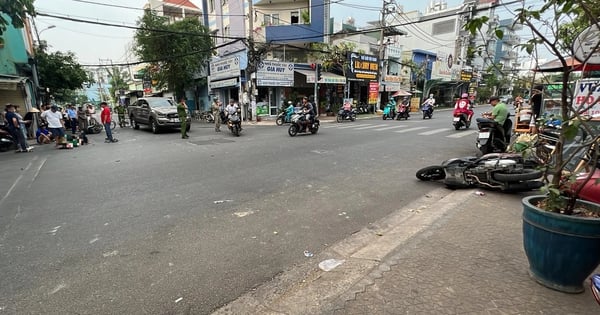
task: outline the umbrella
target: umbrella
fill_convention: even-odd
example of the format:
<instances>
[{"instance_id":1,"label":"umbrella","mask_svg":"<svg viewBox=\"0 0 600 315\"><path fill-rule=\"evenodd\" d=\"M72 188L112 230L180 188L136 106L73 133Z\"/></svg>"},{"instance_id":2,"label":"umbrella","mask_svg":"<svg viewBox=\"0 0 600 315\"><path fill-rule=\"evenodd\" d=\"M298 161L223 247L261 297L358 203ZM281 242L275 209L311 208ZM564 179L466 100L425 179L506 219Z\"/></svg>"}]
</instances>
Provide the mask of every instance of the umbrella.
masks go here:
<instances>
[{"instance_id":1,"label":"umbrella","mask_svg":"<svg viewBox=\"0 0 600 315\"><path fill-rule=\"evenodd\" d=\"M392 95L392 97L403 96L408 96L412 95L412 94L404 90L400 89Z\"/></svg>"}]
</instances>

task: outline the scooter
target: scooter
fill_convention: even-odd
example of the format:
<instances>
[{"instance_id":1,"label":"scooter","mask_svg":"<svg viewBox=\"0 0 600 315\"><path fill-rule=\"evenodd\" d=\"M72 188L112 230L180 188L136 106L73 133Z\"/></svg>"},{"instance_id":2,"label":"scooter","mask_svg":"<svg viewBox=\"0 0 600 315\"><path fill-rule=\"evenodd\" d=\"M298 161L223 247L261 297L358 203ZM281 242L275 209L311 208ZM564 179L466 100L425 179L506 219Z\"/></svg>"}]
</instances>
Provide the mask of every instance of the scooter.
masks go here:
<instances>
[{"instance_id":1,"label":"scooter","mask_svg":"<svg viewBox=\"0 0 600 315\"><path fill-rule=\"evenodd\" d=\"M403 118L406 120L410 117L409 113L410 111L410 107L407 105L409 104L401 104L398 110L397 117L396 119L399 120Z\"/></svg>"},{"instance_id":2,"label":"scooter","mask_svg":"<svg viewBox=\"0 0 600 315\"><path fill-rule=\"evenodd\" d=\"M428 102L424 104L423 104L421 108L423 116L423 119L429 118L430 120L432 117L432 115L434 110L433 106L429 103Z\"/></svg>"},{"instance_id":3,"label":"scooter","mask_svg":"<svg viewBox=\"0 0 600 315\"><path fill-rule=\"evenodd\" d=\"M241 126L241 121L239 113L240 111L239 109L234 113L229 115L229 116L226 122L228 127L232 134L239 137L242 129Z\"/></svg>"},{"instance_id":4,"label":"scooter","mask_svg":"<svg viewBox=\"0 0 600 315\"><path fill-rule=\"evenodd\" d=\"M6 126L2 125L4 126L0 126L0 152L4 152L14 148L16 147L16 142L8 130Z\"/></svg>"},{"instance_id":5,"label":"scooter","mask_svg":"<svg viewBox=\"0 0 600 315\"><path fill-rule=\"evenodd\" d=\"M595 299L598 303L600 306L600 274L595 274L594 276L593 274L590 280L591 284L591 291Z\"/></svg>"},{"instance_id":6,"label":"scooter","mask_svg":"<svg viewBox=\"0 0 600 315\"><path fill-rule=\"evenodd\" d=\"M348 111L347 111L342 108L343 109L340 109L336 117L336 121L339 123L340 123L345 120L355 121L356 117L356 112L354 108L352 110Z\"/></svg>"},{"instance_id":7,"label":"scooter","mask_svg":"<svg viewBox=\"0 0 600 315\"><path fill-rule=\"evenodd\" d=\"M387 103L385 107L383 112L382 119L384 120L388 119L388 118L393 120L394 119L396 114L394 108L395 108L395 104L391 103Z\"/></svg>"},{"instance_id":8,"label":"scooter","mask_svg":"<svg viewBox=\"0 0 600 315\"><path fill-rule=\"evenodd\" d=\"M482 157L471 157L455 158L444 161L441 165L429 166L421 169L417 171L416 176L419 180L426 181L430 181L443 180L445 185L450 188L459 188L480 187L480 188L506 191L525 191L537 189L543 186L543 182L539 180L544 173L540 170L535 169L537 165L535 162L526 160L519 154L497 153L483 155Z\"/></svg>"},{"instance_id":9,"label":"scooter","mask_svg":"<svg viewBox=\"0 0 600 315\"><path fill-rule=\"evenodd\" d=\"M288 130L288 134L292 137L296 136L299 133L304 133L317 134L320 124L320 122L316 117L312 123L308 117L311 113L303 112L297 112L292 115L292 121L290 126Z\"/></svg>"},{"instance_id":10,"label":"scooter","mask_svg":"<svg viewBox=\"0 0 600 315\"><path fill-rule=\"evenodd\" d=\"M507 118L503 126L499 126L498 123L491 119L485 118L476 118L478 128L479 130L476 145L483 155L490 153L494 153L505 152L509 142L510 142L512 122L507 116Z\"/></svg>"},{"instance_id":11,"label":"scooter","mask_svg":"<svg viewBox=\"0 0 600 315\"><path fill-rule=\"evenodd\" d=\"M470 122L468 119L468 114L455 112L453 115L454 116L453 121L453 125L455 129L455 130L459 130L459 129L464 126L467 130L470 126Z\"/></svg>"},{"instance_id":12,"label":"scooter","mask_svg":"<svg viewBox=\"0 0 600 315\"><path fill-rule=\"evenodd\" d=\"M291 119L293 112L294 114L295 109L293 105L289 105L286 109L286 110L279 113L276 119L276 125L280 126L284 124L285 123L291 123Z\"/></svg>"}]
</instances>

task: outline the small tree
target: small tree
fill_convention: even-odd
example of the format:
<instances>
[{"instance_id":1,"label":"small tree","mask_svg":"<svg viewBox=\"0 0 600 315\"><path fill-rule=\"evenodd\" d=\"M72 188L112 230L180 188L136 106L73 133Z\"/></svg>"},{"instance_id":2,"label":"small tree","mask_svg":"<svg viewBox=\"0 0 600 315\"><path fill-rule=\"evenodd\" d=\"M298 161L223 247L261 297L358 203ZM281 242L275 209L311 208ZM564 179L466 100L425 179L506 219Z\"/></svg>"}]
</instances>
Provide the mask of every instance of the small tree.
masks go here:
<instances>
[{"instance_id":1,"label":"small tree","mask_svg":"<svg viewBox=\"0 0 600 315\"><path fill-rule=\"evenodd\" d=\"M75 55L71 52L64 53L59 51L49 54L41 50L37 50L36 53L38 65L38 70L40 86L49 90L50 94L58 101L69 101L62 96L70 94L64 90L75 90L80 89L85 82L93 82L93 79L89 78L86 72L83 68L77 61ZM48 102L47 98L44 102Z\"/></svg>"},{"instance_id":2,"label":"small tree","mask_svg":"<svg viewBox=\"0 0 600 315\"><path fill-rule=\"evenodd\" d=\"M201 24L197 18L186 18L182 20L170 23L167 17L159 16L151 11L147 11L137 24L141 27L135 34L136 48L135 52L138 57L149 64L147 69L151 75L152 79L157 82L157 88L166 88L181 95L185 89L194 85L194 77L207 62L212 53L213 43L209 35L209 30Z\"/></svg>"},{"instance_id":3,"label":"small tree","mask_svg":"<svg viewBox=\"0 0 600 315\"><path fill-rule=\"evenodd\" d=\"M7 27L10 23L14 28L22 28L26 22L26 15L35 16L34 0L4 0L0 2L0 44L4 43L2 36Z\"/></svg>"},{"instance_id":4,"label":"small tree","mask_svg":"<svg viewBox=\"0 0 600 315\"><path fill-rule=\"evenodd\" d=\"M566 155L563 149L566 142L576 136L580 129L584 129L591 137L592 141L598 141L598 136L589 126L582 114L594 104L575 109L571 103L574 93L570 83L574 77L575 68L568 62L567 58L574 55L573 42L579 32L592 25L599 26L598 15L600 8L600 0L547 0L535 7L524 7L527 3L523 2L523 7L516 11L515 22L525 26L532 32L532 38L517 46L532 56L538 56L541 49L545 49L560 61L562 74L560 78L562 85L560 104L560 116L562 123L558 140L555 147L552 162L544 166L550 174L551 181L547 187L548 197L545 202L546 210L572 215L578 191L573 191L570 184L565 185L563 172L569 161L573 156ZM465 26L472 34L476 34L489 21L489 17L483 16L470 21ZM598 151L590 162L591 169L591 176L598 159ZM495 29L494 34L499 38L503 38L503 32L499 29ZM561 196L568 191L570 197L566 203ZM599 41L593 51L597 51L600 45ZM590 56L582 62L585 64ZM584 185L579 185L579 191Z\"/></svg>"}]
</instances>

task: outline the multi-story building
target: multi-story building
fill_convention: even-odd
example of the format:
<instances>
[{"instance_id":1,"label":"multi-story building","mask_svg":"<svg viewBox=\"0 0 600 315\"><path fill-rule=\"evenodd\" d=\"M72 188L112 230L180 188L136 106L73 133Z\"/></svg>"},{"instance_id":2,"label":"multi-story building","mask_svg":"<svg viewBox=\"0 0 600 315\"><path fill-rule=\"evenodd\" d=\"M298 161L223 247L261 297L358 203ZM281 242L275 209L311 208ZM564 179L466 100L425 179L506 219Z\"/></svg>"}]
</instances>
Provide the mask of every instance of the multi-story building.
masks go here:
<instances>
[{"instance_id":1,"label":"multi-story building","mask_svg":"<svg viewBox=\"0 0 600 315\"><path fill-rule=\"evenodd\" d=\"M31 28L26 20L25 27L17 29L12 26L10 17L0 12L4 21L8 21L6 28L2 35L3 41L0 45L0 98L3 104L10 103L18 105L22 114L35 107L41 102L38 97L38 88L34 82L35 69L33 68L35 60L34 57L34 48Z\"/></svg>"}]
</instances>

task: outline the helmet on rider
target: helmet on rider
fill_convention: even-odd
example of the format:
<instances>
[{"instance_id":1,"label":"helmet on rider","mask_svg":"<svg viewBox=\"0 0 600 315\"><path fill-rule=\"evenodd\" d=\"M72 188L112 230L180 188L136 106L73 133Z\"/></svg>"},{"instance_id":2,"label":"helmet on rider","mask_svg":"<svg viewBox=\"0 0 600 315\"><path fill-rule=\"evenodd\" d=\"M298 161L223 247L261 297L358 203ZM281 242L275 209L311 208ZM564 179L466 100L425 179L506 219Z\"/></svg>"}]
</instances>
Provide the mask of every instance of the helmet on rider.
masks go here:
<instances>
[{"instance_id":1,"label":"helmet on rider","mask_svg":"<svg viewBox=\"0 0 600 315\"><path fill-rule=\"evenodd\" d=\"M463 93L461 96L461 98L468 98L468 94L467 93Z\"/></svg>"}]
</instances>

